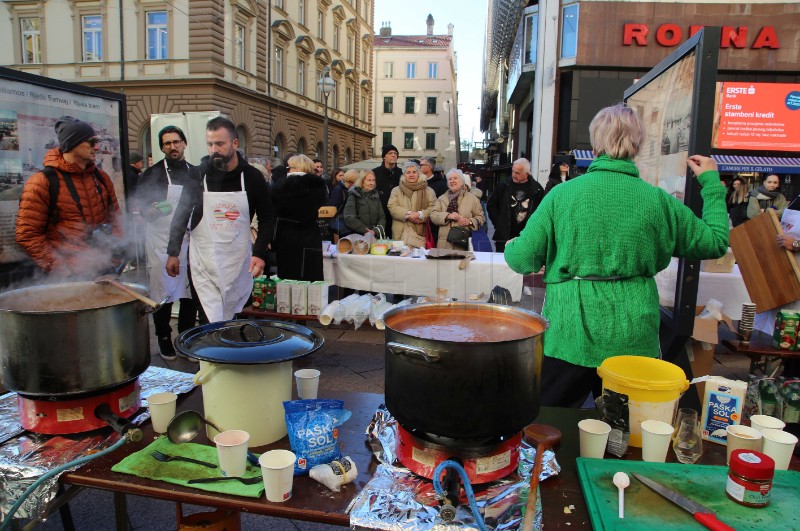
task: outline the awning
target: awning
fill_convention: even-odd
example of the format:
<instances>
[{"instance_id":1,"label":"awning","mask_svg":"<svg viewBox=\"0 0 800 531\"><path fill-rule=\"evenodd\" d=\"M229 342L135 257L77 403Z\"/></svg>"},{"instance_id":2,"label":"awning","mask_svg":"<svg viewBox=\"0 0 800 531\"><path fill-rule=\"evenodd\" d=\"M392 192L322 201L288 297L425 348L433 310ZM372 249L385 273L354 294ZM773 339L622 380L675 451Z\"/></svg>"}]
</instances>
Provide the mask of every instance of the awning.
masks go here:
<instances>
[{"instance_id":1,"label":"awning","mask_svg":"<svg viewBox=\"0 0 800 531\"><path fill-rule=\"evenodd\" d=\"M747 172L751 172L785 174L800 174L800 158L778 157L766 157L731 155L723 155L715 154L711 156L718 164L719 171L728 173ZM594 158L593 154L591 150L573 150L577 167L588 167Z\"/></svg>"}]
</instances>

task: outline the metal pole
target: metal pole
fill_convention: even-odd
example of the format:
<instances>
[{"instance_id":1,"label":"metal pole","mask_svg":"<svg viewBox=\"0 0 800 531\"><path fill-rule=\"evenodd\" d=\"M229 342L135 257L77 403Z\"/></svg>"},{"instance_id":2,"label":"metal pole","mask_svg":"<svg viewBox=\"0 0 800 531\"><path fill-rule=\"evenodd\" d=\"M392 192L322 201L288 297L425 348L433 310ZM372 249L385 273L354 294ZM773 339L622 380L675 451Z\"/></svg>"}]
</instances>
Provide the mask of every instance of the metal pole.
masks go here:
<instances>
[{"instance_id":1,"label":"metal pole","mask_svg":"<svg viewBox=\"0 0 800 531\"><path fill-rule=\"evenodd\" d=\"M324 142L323 165L325 172L329 171L328 166L328 94L323 89L324 99Z\"/></svg>"},{"instance_id":2,"label":"metal pole","mask_svg":"<svg viewBox=\"0 0 800 531\"><path fill-rule=\"evenodd\" d=\"M119 0L119 19L120 41L120 80L124 81L125 77L124 72L125 63L124 54L124 31L123 8L123 0Z\"/></svg>"}]
</instances>

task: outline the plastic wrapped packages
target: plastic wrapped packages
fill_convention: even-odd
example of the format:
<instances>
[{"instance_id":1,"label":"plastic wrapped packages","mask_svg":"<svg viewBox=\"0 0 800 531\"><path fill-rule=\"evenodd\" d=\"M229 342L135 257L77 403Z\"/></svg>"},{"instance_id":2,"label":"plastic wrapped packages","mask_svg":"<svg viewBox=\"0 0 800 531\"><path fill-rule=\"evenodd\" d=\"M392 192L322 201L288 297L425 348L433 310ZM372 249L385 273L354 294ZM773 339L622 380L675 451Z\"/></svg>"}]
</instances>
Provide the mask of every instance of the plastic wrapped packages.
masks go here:
<instances>
[{"instance_id":1,"label":"plastic wrapped packages","mask_svg":"<svg viewBox=\"0 0 800 531\"><path fill-rule=\"evenodd\" d=\"M376 317L374 326L380 330L385 330L385 323L383 319L383 315L393 309L399 307L405 306L411 304L412 299L410 298L402 301L401 302L387 308L381 315Z\"/></svg>"},{"instance_id":2,"label":"plastic wrapped packages","mask_svg":"<svg viewBox=\"0 0 800 531\"><path fill-rule=\"evenodd\" d=\"M309 472L309 476L313 479L321 483L334 492L339 492L342 486L355 480L358 474L356 464L347 456L327 463L316 465Z\"/></svg>"},{"instance_id":3,"label":"plastic wrapped packages","mask_svg":"<svg viewBox=\"0 0 800 531\"><path fill-rule=\"evenodd\" d=\"M330 303L323 309L318 318L320 322L324 326L329 326L333 321L335 316L338 310L341 302L337 300Z\"/></svg>"},{"instance_id":4,"label":"plastic wrapped packages","mask_svg":"<svg viewBox=\"0 0 800 531\"><path fill-rule=\"evenodd\" d=\"M372 302L372 297L369 295L365 295L358 299L354 305L354 310L352 314L352 320L355 330L359 328L369 316Z\"/></svg>"}]
</instances>

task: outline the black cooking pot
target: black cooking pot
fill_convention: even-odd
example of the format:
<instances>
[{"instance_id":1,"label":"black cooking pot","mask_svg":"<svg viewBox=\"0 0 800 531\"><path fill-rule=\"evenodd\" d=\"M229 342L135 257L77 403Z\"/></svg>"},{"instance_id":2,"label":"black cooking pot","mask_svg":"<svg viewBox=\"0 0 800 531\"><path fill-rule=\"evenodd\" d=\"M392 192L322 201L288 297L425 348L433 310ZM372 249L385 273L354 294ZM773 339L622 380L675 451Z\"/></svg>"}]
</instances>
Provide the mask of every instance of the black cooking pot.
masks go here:
<instances>
[{"instance_id":1,"label":"black cooking pot","mask_svg":"<svg viewBox=\"0 0 800 531\"><path fill-rule=\"evenodd\" d=\"M549 325L546 319L533 312L501 305L471 303L415 304L386 312L385 396L387 407L401 425L410 430L417 430L444 438L482 440L515 435L534 420L538 413L542 348L542 335Z\"/></svg>"}]
</instances>

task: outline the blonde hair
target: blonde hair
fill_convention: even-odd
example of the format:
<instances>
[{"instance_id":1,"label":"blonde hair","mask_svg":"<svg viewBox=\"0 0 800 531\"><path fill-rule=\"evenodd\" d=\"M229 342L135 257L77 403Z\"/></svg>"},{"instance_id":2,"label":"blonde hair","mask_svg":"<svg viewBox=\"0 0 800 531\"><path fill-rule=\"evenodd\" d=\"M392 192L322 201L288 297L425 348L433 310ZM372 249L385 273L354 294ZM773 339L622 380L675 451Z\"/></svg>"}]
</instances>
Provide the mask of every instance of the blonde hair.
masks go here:
<instances>
[{"instance_id":1,"label":"blonde hair","mask_svg":"<svg viewBox=\"0 0 800 531\"><path fill-rule=\"evenodd\" d=\"M287 162L287 168L294 168L305 173L314 173L314 164L312 160L305 155L301 154L297 154L289 158Z\"/></svg>"},{"instance_id":2,"label":"blonde hair","mask_svg":"<svg viewBox=\"0 0 800 531\"><path fill-rule=\"evenodd\" d=\"M374 177L374 172L371 170L366 170L362 171L355 183L355 187L363 188L363 183L366 177L366 176L372 174ZM347 178L347 174L346 173L345 178Z\"/></svg>"},{"instance_id":3,"label":"blonde hair","mask_svg":"<svg viewBox=\"0 0 800 531\"><path fill-rule=\"evenodd\" d=\"M633 109L624 104L619 104L601 109L590 123L589 130L591 144L597 156L605 154L614 159L633 159L639 152L645 141L646 136L643 122Z\"/></svg>"},{"instance_id":4,"label":"blonde hair","mask_svg":"<svg viewBox=\"0 0 800 531\"><path fill-rule=\"evenodd\" d=\"M343 182L353 184L357 182L360 176L358 170L351 169L344 172Z\"/></svg>"}]
</instances>

